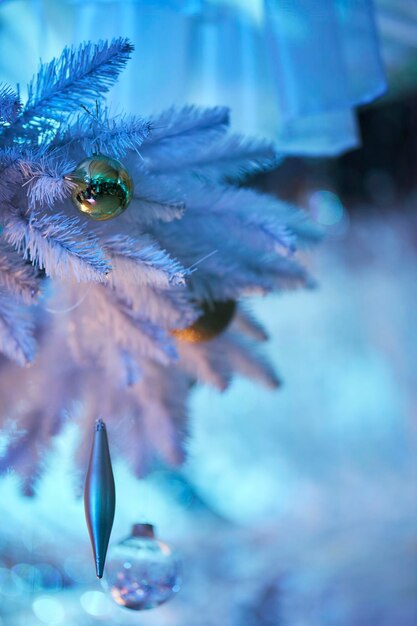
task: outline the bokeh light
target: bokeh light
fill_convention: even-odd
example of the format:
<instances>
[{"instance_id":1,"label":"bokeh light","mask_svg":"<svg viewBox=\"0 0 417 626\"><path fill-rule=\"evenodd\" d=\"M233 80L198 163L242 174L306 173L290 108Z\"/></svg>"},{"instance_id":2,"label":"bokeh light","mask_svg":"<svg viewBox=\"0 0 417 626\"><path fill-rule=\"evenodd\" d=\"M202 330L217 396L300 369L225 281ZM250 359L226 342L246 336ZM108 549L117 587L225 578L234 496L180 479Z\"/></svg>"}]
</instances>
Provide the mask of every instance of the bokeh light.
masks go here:
<instances>
[{"instance_id":1,"label":"bokeh light","mask_svg":"<svg viewBox=\"0 0 417 626\"><path fill-rule=\"evenodd\" d=\"M34 613L39 620L48 626L55 626L64 622L65 616L65 611L60 601L54 597L42 596L33 601L32 608Z\"/></svg>"},{"instance_id":2,"label":"bokeh light","mask_svg":"<svg viewBox=\"0 0 417 626\"><path fill-rule=\"evenodd\" d=\"M22 592L22 590L19 577L12 571L10 569L2 567L0 570L0 595L11 598L19 596Z\"/></svg>"},{"instance_id":3,"label":"bokeh light","mask_svg":"<svg viewBox=\"0 0 417 626\"><path fill-rule=\"evenodd\" d=\"M81 595L80 602L86 613L96 618L103 619L108 618L113 614L114 606L109 598L105 593L98 591L88 591Z\"/></svg>"},{"instance_id":4,"label":"bokeh light","mask_svg":"<svg viewBox=\"0 0 417 626\"><path fill-rule=\"evenodd\" d=\"M13 567L12 571L16 576L17 583L23 592L34 592L38 591L43 588L43 583L41 571L35 566L30 564L24 563L19 563Z\"/></svg>"},{"instance_id":5,"label":"bokeh light","mask_svg":"<svg viewBox=\"0 0 417 626\"><path fill-rule=\"evenodd\" d=\"M343 236L346 232L348 227L348 215L339 197L331 191L327 190L319 190L312 192L308 199L308 206L314 220L325 230L326 236L335 237Z\"/></svg>"}]
</instances>

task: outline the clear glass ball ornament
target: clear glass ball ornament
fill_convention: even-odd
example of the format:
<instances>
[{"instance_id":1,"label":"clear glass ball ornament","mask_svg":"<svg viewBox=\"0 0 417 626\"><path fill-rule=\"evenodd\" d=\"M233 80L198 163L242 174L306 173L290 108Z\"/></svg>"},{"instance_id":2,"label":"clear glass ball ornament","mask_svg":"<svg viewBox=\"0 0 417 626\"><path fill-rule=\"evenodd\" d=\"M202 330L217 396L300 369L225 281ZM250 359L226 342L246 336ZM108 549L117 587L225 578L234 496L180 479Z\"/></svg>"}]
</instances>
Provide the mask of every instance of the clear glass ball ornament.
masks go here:
<instances>
[{"instance_id":1,"label":"clear glass ball ornament","mask_svg":"<svg viewBox=\"0 0 417 626\"><path fill-rule=\"evenodd\" d=\"M104 584L117 604L133 610L140 610L151 609L164 603L172 597L180 588L179 562L168 545L155 538L153 525L147 524L135 524L130 536L109 550L105 573Z\"/></svg>"}]
</instances>

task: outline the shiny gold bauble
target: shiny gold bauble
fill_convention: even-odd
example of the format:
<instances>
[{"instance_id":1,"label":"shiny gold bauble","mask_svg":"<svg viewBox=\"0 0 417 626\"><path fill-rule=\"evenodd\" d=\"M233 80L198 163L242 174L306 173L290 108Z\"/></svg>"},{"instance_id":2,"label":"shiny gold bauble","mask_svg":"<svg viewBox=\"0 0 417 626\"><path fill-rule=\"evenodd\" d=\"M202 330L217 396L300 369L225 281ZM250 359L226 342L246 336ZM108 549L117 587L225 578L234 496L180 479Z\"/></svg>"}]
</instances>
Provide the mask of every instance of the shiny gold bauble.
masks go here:
<instances>
[{"instance_id":1,"label":"shiny gold bauble","mask_svg":"<svg viewBox=\"0 0 417 626\"><path fill-rule=\"evenodd\" d=\"M100 221L112 219L122 213L127 207L132 197L133 191L133 182L125 167L116 159L103 155L95 155L85 159L79 163L75 171L64 177L75 185L72 194L72 201L77 209L91 218Z\"/></svg>"},{"instance_id":2,"label":"shiny gold bauble","mask_svg":"<svg viewBox=\"0 0 417 626\"><path fill-rule=\"evenodd\" d=\"M218 336L228 327L234 316L236 309L236 302L233 300L217 301L200 304L203 311L201 316L191 325L187 328L171 330L171 335L181 341L191 343L198 343L208 341Z\"/></svg>"}]
</instances>

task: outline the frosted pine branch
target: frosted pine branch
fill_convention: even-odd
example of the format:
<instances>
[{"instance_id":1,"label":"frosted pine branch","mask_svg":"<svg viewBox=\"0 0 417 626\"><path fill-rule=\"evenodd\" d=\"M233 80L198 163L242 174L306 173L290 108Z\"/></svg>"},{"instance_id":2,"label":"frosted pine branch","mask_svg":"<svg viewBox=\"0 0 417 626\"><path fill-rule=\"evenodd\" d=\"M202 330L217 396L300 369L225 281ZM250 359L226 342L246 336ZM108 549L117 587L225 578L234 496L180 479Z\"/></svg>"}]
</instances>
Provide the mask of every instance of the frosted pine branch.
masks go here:
<instances>
[{"instance_id":1,"label":"frosted pine branch","mask_svg":"<svg viewBox=\"0 0 417 626\"><path fill-rule=\"evenodd\" d=\"M144 225L159 220L165 222L169 222L173 220L178 220L183 217L185 210L185 204L180 202L167 202L163 200L158 200L144 197L136 194L132 201L130 219L140 225Z\"/></svg>"},{"instance_id":2,"label":"frosted pine branch","mask_svg":"<svg viewBox=\"0 0 417 626\"><path fill-rule=\"evenodd\" d=\"M60 57L42 65L37 73L32 79L28 86L28 100L19 116L13 125L13 130L15 134L29 124L41 128L43 121L54 120L59 121L68 120L68 114L80 108L80 102L85 105L102 99L104 95L114 83L126 64L134 48L127 39L119 38L110 42L102 41L97 44L87 43L76 49L72 48L65 48Z\"/></svg>"},{"instance_id":3,"label":"frosted pine branch","mask_svg":"<svg viewBox=\"0 0 417 626\"><path fill-rule=\"evenodd\" d=\"M261 323L256 319L244 305L240 305L236 313L234 321L234 326L252 339L261 342L268 340L268 333Z\"/></svg>"},{"instance_id":4,"label":"frosted pine branch","mask_svg":"<svg viewBox=\"0 0 417 626\"><path fill-rule=\"evenodd\" d=\"M33 266L23 261L16 251L1 243L0 248L0 289L13 296L20 299L27 304L32 304L36 298L39 292L39 282L36 271Z\"/></svg>"},{"instance_id":5,"label":"frosted pine branch","mask_svg":"<svg viewBox=\"0 0 417 626\"><path fill-rule=\"evenodd\" d=\"M79 322L77 333L78 350L93 356L94 360L100 359L100 355L111 353L115 355L115 349L127 352L136 362L142 358L148 358L167 364L176 359L176 353L173 341L169 338L164 330L149 320L145 319L142 313L133 311L127 302L116 293L102 285L96 285L91 287L85 300L75 311L75 315ZM94 310L94 316L91 316L92 306Z\"/></svg>"},{"instance_id":6,"label":"frosted pine branch","mask_svg":"<svg viewBox=\"0 0 417 626\"><path fill-rule=\"evenodd\" d=\"M10 217L5 226L5 238L22 254L24 259L29 260L40 268L45 270L48 275L59 279L72 277L79 281L105 281L107 274L110 270L110 266L99 246L96 236L83 225L78 218L57 214L50 216L31 213L29 219L16 215Z\"/></svg>"},{"instance_id":7,"label":"frosted pine branch","mask_svg":"<svg viewBox=\"0 0 417 626\"><path fill-rule=\"evenodd\" d=\"M191 106L180 108L173 107L163 112L158 116L151 118L150 123L151 132L144 143L145 154L150 155L150 151L154 146L158 148L158 152L171 153L171 157L175 157L175 151L180 148L184 149L186 143L194 147L195 142L202 143L213 137L217 137L225 133L229 124L229 110L224 107L215 107L207 109Z\"/></svg>"},{"instance_id":8,"label":"frosted pine branch","mask_svg":"<svg viewBox=\"0 0 417 626\"><path fill-rule=\"evenodd\" d=\"M21 158L21 151L17 148L0 148L0 201L3 203L0 209L3 213L7 208L7 204L13 197L16 193L22 181L22 175L18 165Z\"/></svg>"},{"instance_id":9,"label":"frosted pine branch","mask_svg":"<svg viewBox=\"0 0 417 626\"><path fill-rule=\"evenodd\" d=\"M119 115L111 118L107 109L103 111L86 111L83 115L79 116L76 122L54 141L54 145L68 145L74 150L74 144L79 145L86 154L99 153L111 153L114 157L121 159L130 151L138 152L143 142L150 132L150 122L134 115Z\"/></svg>"},{"instance_id":10,"label":"frosted pine branch","mask_svg":"<svg viewBox=\"0 0 417 626\"><path fill-rule=\"evenodd\" d=\"M27 187L28 202L30 209L53 207L58 203L69 197L74 185L64 176L75 168L75 162L69 160L59 156L59 152L55 155L52 153L47 156L43 154L39 156L34 155L32 159L21 160L18 165L25 181L23 186Z\"/></svg>"},{"instance_id":11,"label":"frosted pine branch","mask_svg":"<svg viewBox=\"0 0 417 626\"><path fill-rule=\"evenodd\" d=\"M297 238L295 233L289 228L286 220L280 219L279 213L271 211L253 211L254 207L261 204L263 199L270 200L264 195L253 196L251 190L229 186L208 184L197 181L193 181L188 184L185 199L186 205L190 211L190 219L212 219L223 223L225 229L235 233L235 237L245 237L251 247L271 248L280 253L295 252ZM304 213L304 222L309 222L308 215Z\"/></svg>"},{"instance_id":12,"label":"frosted pine branch","mask_svg":"<svg viewBox=\"0 0 417 626\"><path fill-rule=\"evenodd\" d=\"M153 227L152 233L162 247L166 249L186 267L191 267L196 264L197 270L190 277L190 286L203 298L235 299L242 296L257 293L265 294L272 290L309 285L310 279L307 272L294 258L280 254L279 250L260 247L257 235L252 234L250 224L244 228L232 228L227 223L227 213L225 220L217 219L210 213L195 213L190 209L180 222L161 223Z\"/></svg>"},{"instance_id":13,"label":"frosted pine branch","mask_svg":"<svg viewBox=\"0 0 417 626\"><path fill-rule=\"evenodd\" d=\"M148 121L137 115L111 115L102 100L134 49L127 40L120 38L108 43L86 44L77 49L66 48L60 57L42 66L29 85L29 99L20 112L16 93L0 86L0 351L22 365L34 357L35 335L38 346L36 359L29 370L0 358L0 424L7 418L18 420L22 438L5 444L0 470L14 469L23 476L26 492L33 492L54 437L62 428L65 414L77 419L81 441L89 443L93 419L103 415L116 435L113 442L139 475L150 470L156 459L175 465L183 460L187 426L186 403L191 383L197 380L225 389L236 372L274 387L279 383L275 373L254 347L254 341L264 341L267 333L242 308L243 297L313 284L297 257L298 246L319 240L319 232L306 213L284 202L249 189L230 185L231 181L277 166L277 155L269 143L227 135L230 113L224 108L201 109L196 107L172 108ZM65 176L92 152L119 159L134 181L134 195L126 211L111 220L94 223L68 201L75 187ZM226 330L210 341L188 344L172 331L189 326L200 317L207 303L234 299L237 312ZM44 274L50 277L39 301L36 296ZM94 187L94 193L112 193L112 184ZM78 459L85 462L88 445L80 445ZM26 390L16 403L16 389Z\"/></svg>"},{"instance_id":14,"label":"frosted pine branch","mask_svg":"<svg viewBox=\"0 0 417 626\"><path fill-rule=\"evenodd\" d=\"M72 183L63 176L74 168L75 163L63 157L59 151L51 151L46 154L44 150L32 149L20 150L15 147L0 151L0 199L9 200L15 195L19 195L19 202L24 191L29 205L32 209L38 206L52 206L69 196L72 188Z\"/></svg>"},{"instance_id":15,"label":"frosted pine branch","mask_svg":"<svg viewBox=\"0 0 417 626\"><path fill-rule=\"evenodd\" d=\"M113 300L112 328L114 337L119 345L129 350L133 349L138 355L146 356L156 360L166 365L177 358L177 354L173 342L162 328L154 324L149 320L144 319L140 313L135 313L129 306L116 297ZM123 319L128 326L124 328ZM112 299L108 296L109 303Z\"/></svg>"},{"instance_id":16,"label":"frosted pine branch","mask_svg":"<svg viewBox=\"0 0 417 626\"><path fill-rule=\"evenodd\" d=\"M208 180L217 181L223 181L229 179L237 179L273 168L278 164L278 158L272 145L265 141L259 140L249 140L233 135L216 141L209 142L204 146L194 145L192 149L184 149L174 155L169 153L165 157L163 149L158 154L158 158L150 159L144 150L144 157L147 157L147 164L150 171L156 173L170 173L174 174L185 170L189 173L195 173Z\"/></svg>"},{"instance_id":17,"label":"frosted pine branch","mask_svg":"<svg viewBox=\"0 0 417 626\"><path fill-rule=\"evenodd\" d=\"M111 283L116 292L121 296L124 301L128 303L132 310L142 315L148 319L152 319L154 323L165 329L169 330L189 325L193 323L201 313L196 303L192 301L190 291L180 287L178 288L169 287L163 288L157 288L146 285L141 286L140 289L135 290L120 276L112 272L111 275Z\"/></svg>"},{"instance_id":18,"label":"frosted pine branch","mask_svg":"<svg viewBox=\"0 0 417 626\"><path fill-rule=\"evenodd\" d=\"M171 465L178 465L184 458L184 440L187 433L187 412L186 408L189 389L189 380L179 368L168 368L149 361L144 368L142 379L124 394L125 401L124 410L127 419L119 422L117 430L117 438L124 457L133 471L138 477L146 475L152 468L154 462L162 460ZM135 446L130 445L132 441L136 442Z\"/></svg>"},{"instance_id":19,"label":"frosted pine branch","mask_svg":"<svg viewBox=\"0 0 417 626\"><path fill-rule=\"evenodd\" d=\"M259 382L268 388L275 389L280 386L281 383L274 369L267 359L259 353L254 344L244 340L229 332L225 340L225 347L228 361L232 370L248 378Z\"/></svg>"},{"instance_id":20,"label":"frosted pine branch","mask_svg":"<svg viewBox=\"0 0 417 626\"><path fill-rule=\"evenodd\" d=\"M323 236L322 230L311 218L308 212L270 195L263 194L253 189L245 188L239 189L239 199L236 195L234 203L229 205L230 210L236 210L240 213L245 214L252 220L260 216L284 225L288 232L294 234L296 238L296 247L300 247L300 244L314 244L320 242Z\"/></svg>"},{"instance_id":21,"label":"frosted pine branch","mask_svg":"<svg viewBox=\"0 0 417 626\"><path fill-rule=\"evenodd\" d=\"M127 217L139 225L144 227L149 224L158 220L165 222L169 222L173 220L178 220L182 218L186 209L184 197L184 193L180 186L167 177L159 176L151 176L144 168L139 168L137 175L135 177L135 192L131 207L130 213Z\"/></svg>"},{"instance_id":22,"label":"frosted pine branch","mask_svg":"<svg viewBox=\"0 0 417 626\"><path fill-rule=\"evenodd\" d=\"M179 365L192 379L196 379L223 391L227 388L232 378L232 371L227 359L225 350L221 340L215 339L210 342L205 342L198 344L189 344L178 341Z\"/></svg>"},{"instance_id":23,"label":"frosted pine branch","mask_svg":"<svg viewBox=\"0 0 417 626\"><path fill-rule=\"evenodd\" d=\"M10 86L4 84L0 84L0 125L5 124L12 123L19 113L21 108L21 104L19 96L17 92L13 90Z\"/></svg>"},{"instance_id":24,"label":"frosted pine branch","mask_svg":"<svg viewBox=\"0 0 417 626\"><path fill-rule=\"evenodd\" d=\"M12 301L9 294L2 290L0 292L0 351L21 365L28 363L33 359L35 352L35 343L33 337L33 324L30 318L29 312L23 308L20 304Z\"/></svg>"},{"instance_id":25,"label":"frosted pine branch","mask_svg":"<svg viewBox=\"0 0 417 626\"><path fill-rule=\"evenodd\" d=\"M1 429L0 434L0 458L4 456L7 450L11 446L15 445L24 434L24 432L18 426L17 421L8 417L4 422Z\"/></svg>"},{"instance_id":26,"label":"frosted pine branch","mask_svg":"<svg viewBox=\"0 0 417 626\"><path fill-rule=\"evenodd\" d=\"M281 200L246 187L239 188L229 185L222 185L198 181L187 181L187 191L184 198L187 207L204 215L213 212L217 220L230 215L236 216L243 224L251 225L254 229L258 225L261 230L268 231L271 236L276 236L282 246L292 250L303 243L316 243L322 239L322 231L312 220L308 212Z\"/></svg>"},{"instance_id":27,"label":"frosted pine branch","mask_svg":"<svg viewBox=\"0 0 417 626\"><path fill-rule=\"evenodd\" d=\"M148 237L142 237L138 240L127 236L119 235L107 240L104 245L104 249L112 260L113 271L110 278L128 281L131 286L147 284L157 287L167 287L171 285L184 285L187 272L179 263L170 256Z\"/></svg>"}]
</instances>

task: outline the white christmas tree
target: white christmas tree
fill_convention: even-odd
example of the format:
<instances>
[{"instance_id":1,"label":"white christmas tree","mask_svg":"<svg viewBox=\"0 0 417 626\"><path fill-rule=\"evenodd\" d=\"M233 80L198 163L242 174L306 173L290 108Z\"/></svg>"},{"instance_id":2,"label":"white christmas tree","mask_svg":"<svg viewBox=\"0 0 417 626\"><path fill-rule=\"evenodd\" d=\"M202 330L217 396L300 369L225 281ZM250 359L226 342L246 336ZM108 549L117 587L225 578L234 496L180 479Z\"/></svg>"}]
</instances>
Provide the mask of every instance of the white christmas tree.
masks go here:
<instances>
[{"instance_id":1,"label":"white christmas tree","mask_svg":"<svg viewBox=\"0 0 417 626\"><path fill-rule=\"evenodd\" d=\"M228 135L228 109L173 108L149 120L129 115L111 115L102 100L134 50L125 38L64 50L60 58L42 66L29 85L27 102L22 106L18 93L6 85L0 88L0 189L1 213L0 288L0 410L4 448L0 470L15 469L23 478L25 491L32 494L50 443L68 419L77 420L81 434L78 459L85 466L91 437L82 434L99 417L106 419L114 450L121 453L139 477L145 474L157 457L172 465L182 462L187 428L186 403L190 388L197 380L225 389L235 371L275 388L278 384L277 376L256 347L267 335L242 304L244 297L313 284L307 273L295 258L296 248L319 237L305 213L277 199L238 185L245 176L276 166L277 156L269 144ZM127 210L106 221L90 219L73 206L86 198L85 184L94 196L93 180L80 182L78 164L86 159L104 169L116 159L132 181L134 190ZM118 178L107 195L122 189Z\"/></svg>"}]
</instances>

